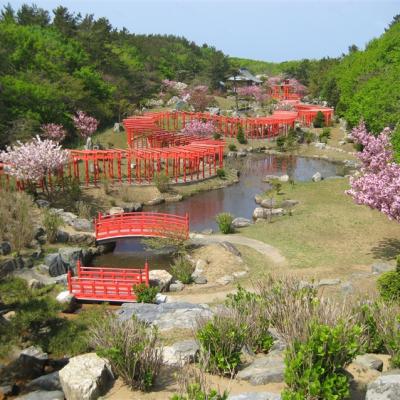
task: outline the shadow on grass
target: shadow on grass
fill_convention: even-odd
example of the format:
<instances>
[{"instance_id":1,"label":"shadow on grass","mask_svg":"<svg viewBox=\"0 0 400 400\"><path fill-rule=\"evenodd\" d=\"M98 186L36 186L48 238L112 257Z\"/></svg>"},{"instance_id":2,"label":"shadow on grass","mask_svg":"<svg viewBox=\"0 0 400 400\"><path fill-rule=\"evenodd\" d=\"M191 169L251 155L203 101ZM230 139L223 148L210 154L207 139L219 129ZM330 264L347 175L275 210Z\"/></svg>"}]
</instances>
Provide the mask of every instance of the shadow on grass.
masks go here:
<instances>
[{"instance_id":1,"label":"shadow on grass","mask_svg":"<svg viewBox=\"0 0 400 400\"><path fill-rule=\"evenodd\" d=\"M376 259L393 260L400 254L400 239L389 238L385 238L378 242L376 246L371 249L371 252Z\"/></svg>"}]
</instances>

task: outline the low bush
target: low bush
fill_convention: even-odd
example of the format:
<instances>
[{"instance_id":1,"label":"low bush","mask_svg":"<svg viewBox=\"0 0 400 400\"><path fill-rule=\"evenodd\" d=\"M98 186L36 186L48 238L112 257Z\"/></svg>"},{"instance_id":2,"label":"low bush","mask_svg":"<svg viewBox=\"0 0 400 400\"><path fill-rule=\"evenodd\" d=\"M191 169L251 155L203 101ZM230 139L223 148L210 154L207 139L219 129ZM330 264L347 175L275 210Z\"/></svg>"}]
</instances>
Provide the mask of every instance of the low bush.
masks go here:
<instances>
[{"instance_id":1,"label":"low bush","mask_svg":"<svg viewBox=\"0 0 400 400\"><path fill-rule=\"evenodd\" d=\"M319 110L315 117L313 121L313 124L314 128L321 128L325 126L325 119L324 114L320 111Z\"/></svg>"},{"instance_id":2,"label":"low bush","mask_svg":"<svg viewBox=\"0 0 400 400\"><path fill-rule=\"evenodd\" d=\"M109 312L106 317L98 320L90 329L91 344L98 355L109 360L115 373L121 377L125 384L132 388L143 390L147 390L151 388L160 370L162 363L162 349L159 342L158 333L156 328L149 328L147 324L134 317L125 321L120 321L114 313Z\"/></svg>"},{"instance_id":3,"label":"low bush","mask_svg":"<svg viewBox=\"0 0 400 400\"><path fill-rule=\"evenodd\" d=\"M221 133L215 132L213 135L213 139L216 140L220 140L222 136Z\"/></svg>"},{"instance_id":4,"label":"low bush","mask_svg":"<svg viewBox=\"0 0 400 400\"><path fill-rule=\"evenodd\" d=\"M62 218L52 210L49 210L45 209L43 217L42 222L46 231L48 241L51 243L55 243L57 238L57 232L60 227L64 225L64 222Z\"/></svg>"},{"instance_id":5,"label":"low bush","mask_svg":"<svg viewBox=\"0 0 400 400\"><path fill-rule=\"evenodd\" d=\"M233 233L234 229L232 224L234 217L229 213L221 213L217 215L216 220L217 223L220 231L222 232L220 233L226 234Z\"/></svg>"},{"instance_id":6,"label":"low bush","mask_svg":"<svg viewBox=\"0 0 400 400\"><path fill-rule=\"evenodd\" d=\"M322 143L327 143L331 136L331 132L330 128L323 128L322 133L320 133L319 137L319 141Z\"/></svg>"},{"instance_id":7,"label":"low bush","mask_svg":"<svg viewBox=\"0 0 400 400\"><path fill-rule=\"evenodd\" d=\"M80 218L89 219L91 219L92 213L92 209L91 205L83 201L79 201L75 203L75 207L77 214Z\"/></svg>"},{"instance_id":8,"label":"low bush","mask_svg":"<svg viewBox=\"0 0 400 400\"><path fill-rule=\"evenodd\" d=\"M156 295L160 292L158 287L152 287L148 286L144 283L136 285L133 286L133 290L137 298L137 302L142 303L155 303L156 299Z\"/></svg>"},{"instance_id":9,"label":"low bush","mask_svg":"<svg viewBox=\"0 0 400 400\"><path fill-rule=\"evenodd\" d=\"M248 333L248 327L246 319L238 310L221 309L209 320L200 319L197 324L196 337L199 343L200 349L200 362L204 369L209 372L222 375L234 376L240 363L241 350L246 341Z\"/></svg>"},{"instance_id":10,"label":"low bush","mask_svg":"<svg viewBox=\"0 0 400 400\"><path fill-rule=\"evenodd\" d=\"M309 336L306 341L296 340L288 347L285 358L285 383L289 387L282 392L282 400L315 399L344 399L349 397L349 377L345 374L344 369L358 353L359 349L358 337L361 333L361 328L342 321L335 326L330 326L313 321L308 324L309 330Z\"/></svg>"},{"instance_id":11,"label":"low bush","mask_svg":"<svg viewBox=\"0 0 400 400\"><path fill-rule=\"evenodd\" d=\"M235 144L231 143L231 145L230 143L228 147L229 151L235 152L236 150L237 152L237 148Z\"/></svg>"},{"instance_id":12,"label":"low bush","mask_svg":"<svg viewBox=\"0 0 400 400\"><path fill-rule=\"evenodd\" d=\"M174 261L174 262L170 267L170 271L172 275L175 279L180 281L185 284L190 284L192 281L192 274L194 270L192 263L183 255L179 255Z\"/></svg>"},{"instance_id":13,"label":"low bush","mask_svg":"<svg viewBox=\"0 0 400 400\"><path fill-rule=\"evenodd\" d=\"M396 302L400 304L400 258L397 256L397 263L395 271L389 271L382 274L378 279L377 283L379 292L382 299L388 302Z\"/></svg>"},{"instance_id":14,"label":"low bush","mask_svg":"<svg viewBox=\"0 0 400 400\"><path fill-rule=\"evenodd\" d=\"M304 136L303 138L304 142L308 145L312 143L315 139L315 135L310 131L306 131L305 133L304 131Z\"/></svg>"},{"instance_id":15,"label":"low bush","mask_svg":"<svg viewBox=\"0 0 400 400\"><path fill-rule=\"evenodd\" d=\"M285 149L285 137L283 136L279 136L276 140L276 144L279 151L284 151Z\"/></svg>"},{"instance_id":16,"label":"low bush","mask_svg":"<svg viewBox=\"0 0 400 400\"><path fill-rule=\"evenodd\" d=\"M224 169L220 168L216 171L218 177L221 179L225 179L226 177L226 173Z\"/></svg>"},{"instance_id":17,"label":"low bush","mask_svg":"<svg viewBox=\"0 0 400 400\"><path fill-rule=\"evenodd\" d=\"M239 143L242 144L247 144L247 140L244 133L243 127L240 125L239 124L237 135L236 137Z\"/></svg>"},{"instance_id":18,"label":"low bush","mask_svg":"<svg viewBox=\"0 0 400 400\"><path fill-rule=\"evenodd\" d=\"M160 192L160 193L164 193L168 192L169 188L169 178L166 174L165 172L161 172L154 175L154 183L157 188Z\"/></svg>"},{"instance_id":19,"label":"low bush","mask_svg":"<svg viewBox=\"0 0 400 400\"><path fill-rule=\"evenodd\" d=\"M174 394L171 398L171 400L228 400L228 394L229 393L225 392L221 394L215 389L211 389L208 391L204 391L199 384L193 383L187 387L186 393L182 394Z\"/></svg>"}]
</instances>

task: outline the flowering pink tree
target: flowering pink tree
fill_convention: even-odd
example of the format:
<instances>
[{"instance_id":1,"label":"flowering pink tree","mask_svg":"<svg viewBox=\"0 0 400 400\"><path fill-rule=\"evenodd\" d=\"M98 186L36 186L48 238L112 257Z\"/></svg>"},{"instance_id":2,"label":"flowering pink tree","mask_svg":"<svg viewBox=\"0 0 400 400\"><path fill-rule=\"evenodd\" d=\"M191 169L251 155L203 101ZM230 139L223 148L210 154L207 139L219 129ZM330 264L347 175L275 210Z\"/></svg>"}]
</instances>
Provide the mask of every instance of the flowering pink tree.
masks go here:
<instances>
[{"instance_id":1,"label":"flowering pink tree","mask_svg":"<svg viewBox=\"0 0 400 400\"><path fill-rule=\"evenodd\" d=\"M378 210L387 215L390 219L394 219L400 222L400 165L394 162L393 152L390 140L390 131L387 127L376 137L369 133L366 128L363 121L359 126L353 129L351 135L356 143L362 144L363 148L362 152L357 154L362 163L361 174L357 177L352 177L350 180L351 189L345 192L353 197L357 204L362 204Z\"/></svg>"},{"instance_id":2,"label":"flowering pink tree","mask_svg":"<svg viewBox=\"0 0 400 400\"><path fill-rule=\"evenodd\" d=\"M285 101L281 101L275 105L275 110L280 111L292 111L294 110L294 106L292 103Z\"/></svg>"},{"instance_id":3,"label":"flowering pink tree","mask_svg":"<svg viewBox=\"0 0 400 400\"><path fill-rule=\"evenodd\" d=\"M74 117L73 115L73 122L75 127L79 133L82 138L86 139L90 136L97 130L98 124L99 123L97 119L88 115L82 111L78 111Z\"/></svg>"},{"instance_id":4,"label":"flowering pink tree","mask_svg":"<svg viewBox=\"0 0 400 400\"><path fill-rule=\"evenodd\" d=\"M184 128L181 131L181 133L189 135L199 135L208 137L213 135L215 132L215 126L213 122L211 121L204 122L199 120L193 120L186 124Z\"/></svg>"},{"instance_id":5,"label":"flowering pink tree","mask_svg":"<svg viewBox=\"0 0 400 400\"><path fill-rule=\"evenodd\" d=\"M46 194L49 195L47 180L48 175L57 171L68 162L69 155L67 150L63 150L61 146L55 142L47 139L43 140L38 136L30 142L24 143L18 142L15 146L9 147L4 151L0 152L0 161L6 164L6 172L19 180L24 180L33 185L42 182Z\"/></svg>"},{"instance_id":6,"label":"flowering pink tree","mask_svg":"<svg viewBox=\"0 0 400 400\"><path fill-rule=\"evenodd\" d=\"M53 140L57 142L61 142L65 139L66 135L66 131L62 125L60 125L52 123L48 123L41 126L41 129L43 133L43 136L47 138L48 139Z\"/></svg>"},{"instance_id":7,"label":"flowering pink tree","mask_svg":"<svg viewBox=\"0 0 400 400\"><path fill-rule=\"evenodd\" d=\"M203 112L214 100L213 96L208 95L208 86L203 85L199 85L194 87L185 93L184 97L189 104L197 111Z\"/></svg>"},{"instance_id":8,"label":"flowering pink tree","mask_svg":"<svg viewBox=\"0 0 400 400\"><path fill-rule=\"evenodd\" d=\"M252 86L239 87L237 90L237 94L242 97L247 97L245 98L253 99L258 102L263 102L267 100L269 96L267 94L263 88L259 86L252 85Z\"/></svg>"}]
</instances>

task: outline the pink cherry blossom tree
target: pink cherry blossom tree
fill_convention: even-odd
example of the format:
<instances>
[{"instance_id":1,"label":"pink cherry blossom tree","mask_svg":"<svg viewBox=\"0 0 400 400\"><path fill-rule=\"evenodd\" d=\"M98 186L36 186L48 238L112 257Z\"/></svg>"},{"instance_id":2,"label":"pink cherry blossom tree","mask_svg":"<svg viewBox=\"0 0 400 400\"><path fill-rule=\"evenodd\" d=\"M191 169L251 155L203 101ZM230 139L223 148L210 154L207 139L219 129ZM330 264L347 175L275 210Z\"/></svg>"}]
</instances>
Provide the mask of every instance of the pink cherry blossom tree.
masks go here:
<instances>
[{"instance_id":1,"label":"pink cherry blossom tree","mask_svg":"<svg viewBox=\"0 0 400 400\"><path fill-rule=\"evenodd\" d=\"M192 88L182 95L184 99L193 107L196 112L204 112L207 107L211 105L214 100L214 97L208 94L208 90L209 90L208 86L204 85L199 85Z\"/></svg>"},{"instance_id":2,"label":"pink cherry blossom tree","mask_svg":"<svg viewBox=\"0 0 400 400\"><path fill-rule=\"evenodd\" d=\"M356 203L366 205L387 215L390 219L394 219L400 222L400 165L394 161L394 156L390 140L391 131L387 128L385 129L376 137L368 132L363 121L359 126L353 129L351 135L355 142L363 145L363 150L357 154L362 163L362 167L359 175L350 179L351 189L345 192L353 197Z\"/></svg>"},{"instance_id":3,"label":"pink cherry blossom tree","mask_svg":"<svg viewBox=\"0 0 400 400\"><path fill-rule=\"evenodd\" d=\"M181 131L181 133L189 135L198 135L207 137L211 137L215 132L216 131L214 123L211 121L204 122L199 120L193 120L186 124L184 128Z\"/></svg>"},{"instance_id":4,"label":"pink cherry blossom tree","mask_svg":"<svg viewBox=\"0 0 400 400\"><path fill-rule=\"evenodd\" d=\"M97 129L99 123L97 119L88 115L82 111L78 111L74 117L73 115L73 122L75 127L82 138L86 139L94 133Z\"/></svg>"},{"instance_id":5,"label":"pink cherry blossom tree","mask_svg":"<svg viewBox=\"0 0 400 400\"><path fill-rule=\"evenodd\" d=\"M60 125L52 123L48 123L41 126L41 129L45 138L56 141L57 142L61 142L65 139L66 135L66 131L62 125Z\"/></svg>"},{"instance_id":6,"label":"pink cherry blossom tree","mask_svg":"<svg viewBox=\"0 0 400 400\"><path fill-rule=\"evenodd\" d=\"M36 183L43 183L43 188L47 196L49 196L49 188L47 182L48 175L56 172L68 162L69 154L67 150L62 149L61 145L51 140L47 139L43 140L39 136L26 143L18 142L15 146L9 147L4 151L0 152L0 161L5 164L5 168L7 173L19 180L27 181L32 187L36 187Z\"/></svg>"},{"instance_id":7,"label":"pink cherry blossom tree","mask_svg":"<svg viewBox=\"0 0 400 400\"><path fill-rule=\"evenodd\" d=\"M251 86L239 87L237 90L237 94L242 97L245 97L249 99L253 99L258 102L262 102L266 101L269 97L265 90L262 87L253 85Z\"/></svg>"}]
</instances>

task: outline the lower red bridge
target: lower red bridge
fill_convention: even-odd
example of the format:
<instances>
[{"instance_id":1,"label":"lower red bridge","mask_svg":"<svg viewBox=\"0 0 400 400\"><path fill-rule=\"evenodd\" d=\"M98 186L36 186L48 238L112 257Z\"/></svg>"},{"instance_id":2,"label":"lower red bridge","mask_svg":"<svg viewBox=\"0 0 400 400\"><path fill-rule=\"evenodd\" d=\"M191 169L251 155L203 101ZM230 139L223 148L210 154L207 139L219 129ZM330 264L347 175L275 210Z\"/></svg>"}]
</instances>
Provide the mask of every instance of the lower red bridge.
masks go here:
<instances>
[{"instance_id":1,"label":"lower red bridge","mask_svg":"<svg viewBox=\"0 0 400 400\"><path fill-rule=\"evenodd\" d=\"M124 269L103 267L99 268L95 267L83 267L78 260L77 267L77 275L74 277L69 270L67 278L69 292L74 295L76 299L81 300L120 302L135 302L137 299L134 291L134 287L139 284L145 284L149 287L149 268L146 261L144 268L138 269Z\"/></svg>"},{"instance_id":2,"label":"lower red bridge","mask_svg":"<svg viewBox=\"0 0 400 400\"><path fill-rule=\"evenodd\" d=\"M155 237L185 240L189 238L189 218L187 214L184 216L151 212L134 212L132 213L124 213L109 215L105 215L99 214L95 222L95 233L97 241L102 241L128 237Z\"/></svg>"}]
</instances>

